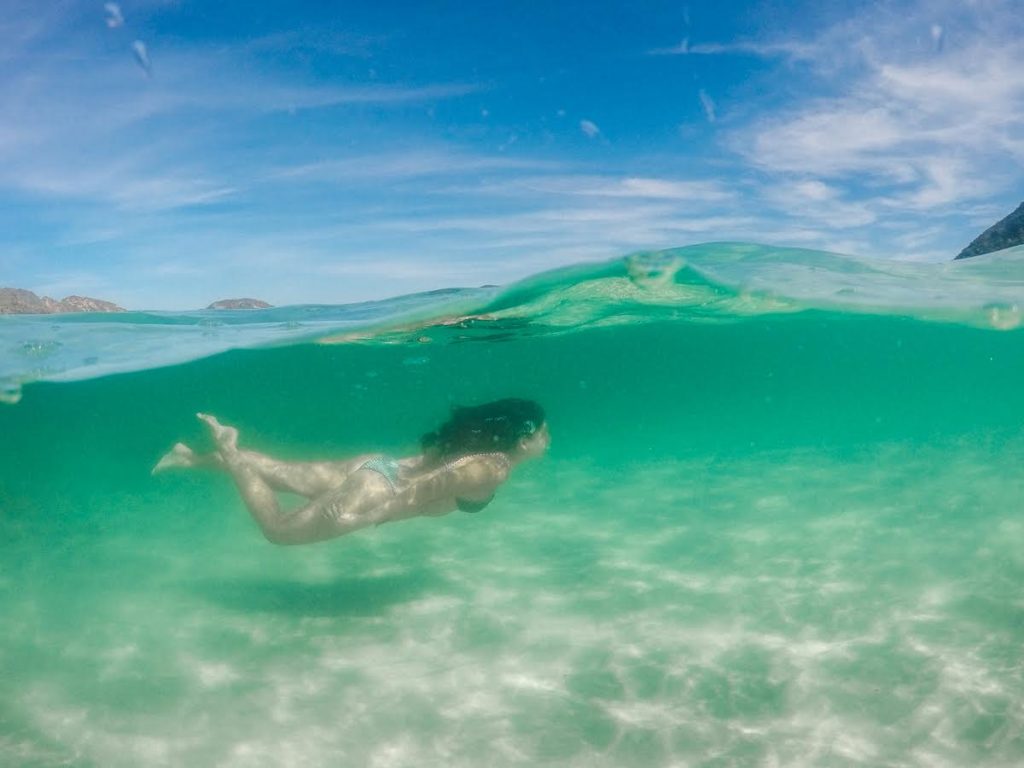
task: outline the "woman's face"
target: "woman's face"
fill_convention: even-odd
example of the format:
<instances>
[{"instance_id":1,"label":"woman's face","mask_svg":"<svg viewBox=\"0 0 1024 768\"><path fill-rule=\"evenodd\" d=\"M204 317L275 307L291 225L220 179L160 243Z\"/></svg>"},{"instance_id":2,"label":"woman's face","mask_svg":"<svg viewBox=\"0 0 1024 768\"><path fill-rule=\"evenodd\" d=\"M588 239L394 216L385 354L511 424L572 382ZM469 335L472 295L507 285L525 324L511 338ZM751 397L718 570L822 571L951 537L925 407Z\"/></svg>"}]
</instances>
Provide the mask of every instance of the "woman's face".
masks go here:
<instances>
[{"instance_id":1,"label":"woman's face","mask_svg":"<svg viewBox=\"0 0 1024 768\"><path fill-rule=\"evenodd\" d=\"M550 444L550 435L548 427L545 422L538 430L528 437L522 438L519 443L519 454L524 459L533 458L541 456L546 452Z\"/></svg>"}]
</instances>

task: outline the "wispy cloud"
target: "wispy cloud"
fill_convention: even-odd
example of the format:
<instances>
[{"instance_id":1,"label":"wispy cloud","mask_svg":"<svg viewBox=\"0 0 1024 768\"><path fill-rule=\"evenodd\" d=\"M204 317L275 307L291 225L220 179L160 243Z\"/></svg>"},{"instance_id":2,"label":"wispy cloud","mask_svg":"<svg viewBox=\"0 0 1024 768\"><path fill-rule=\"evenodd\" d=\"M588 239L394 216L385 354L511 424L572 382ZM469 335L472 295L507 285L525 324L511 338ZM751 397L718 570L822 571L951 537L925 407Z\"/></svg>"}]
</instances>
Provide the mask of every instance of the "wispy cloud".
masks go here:
<instances>
[{"instance_id":1,"label":"wispy cloud","mask_svg":"<svg viewBox=\"0 0 1024 768\"><path fill-rule=\"evenodd\" d=\"M407 179L411 178L457 176L475 172L524 170L556 167L555 163L549 161L522 159L495 154L489 155L478 154L447 148L402 151L386 151L322 160L276 169L269 174L272 179L353 181L368 180Z\"/></svg>"},{"instance_id":2,"label":"wispy cloud","mask_svg":"<svg viewBox=\"0 0 1024 768\"><path fill-rule=\"evenodd\" d=\"M746 55L764 58L782 58L794 61L815 61L820 55L820 48L817 44L792 41L764 42L740 41L725 43L700 43L692 44L688 38L675 46L653 49L647 52L651 55L662 56L685 56Z\"/></svg>"},{"instance_id":3,"label":"wispy cloud","mask_svg":"<svg viewBox=\"0 0 1024 768\"><path fill-rule=\"evenodd\" d=\"M967 171L994 171L1001 156L1020 162L1020 143L1024 130L1024 81L1017 74L1024 65L1024 52L981 48L962 53L958 59L904 66L880 65L849 86L845 92L759 122L738 137L737 144L754 163L771 170L814 173L829 176L867 174L895 183L940 183L947 170L937 169L936 158L953 158L958 166ZM974 196L978 188L964 187L964 197Z\"/></svg>"},{"instance_id":4,"label":"wispy cloud","mask_svg":"<svg viewBox=\"0 0 1024 768\"><path fill-rule=\"evenodd\" d=\"M795 179L779 181L759 189L755 193L761 205L776 211L776 218L789 222L797 220L822 230L840 231L869 226L879 220L878 206L870 201L852 198L838 187L813 179Z\"/></svg>"},{"instance_id":5,"label":"wispy cloud","mask_svg":"<svg viewBox=\"0 0 1024 768\"><path fill-rule=\"evenodd\" d=\"M748 176L745 191L752 203L774 214L777 226L766 226L765 234L784 233L798 243L801 236L822 243L822 228L847 232L832 241L905 258L935 258L964 244L948 240L948 227L936 224L951 216L968 217L980 204L990 211L994 197L1007 196L1004 206L1014 201L1024 163L1024 46L1024 20L1014 2L978 0L969 4L940 0L869 8L842 17L807 36L700 43L688 38L678 45L649 52L658 55L717 57L754 57L764 60L765 73L743 92L750 98L736 109L744 118L730 121L721 135L724 145L744 167L759 172ZM716 113L704 89L697 93L709 121ZM901 227L917 227L928 236L896 236ZM809 230L786 223L798 220L815 225Z\"/></svg>"},{"instance_id":6,"label":"wispy cloud","mask_svg":"<svg viewBox=\"0 0 1024 768\"><path fill-rule=\"evenodd\" d=\"M134 45L136 60L150 77L143 77L129 59L127 42L123 54L112 52L94 34L85 34L61 15L37 14L22 8L0 26L2 40L21 52L0 74L0 100L4 105L4 119L0 127L0 187L45 196L94 201L104 200L118 207L156 210L222 201L261 170L253 166L243 173L225 171L225 162L210 161L211 151L228 142L224 135L266 115L351 106L397 107L418 103L432 103L463 96L477 89L471 84L329 83L290 78L280 71L265 72L244 45L205 47L160 40Z\"/></svg>"},{"instance_id":7,"label":"wispy cloud","mask_svg":"<svg viewBox=\"0 0 1024 768\"><path fill-rule=\"evenodd\" d=\"M223 200L237 192L235 187L204 177L205 170L200 166L171 169L150 165L148 153L126 151L120 156L110 156L106 163L72 163L65 157L44 157L27 160L20 158L9 165L6 173L0 172L0 181L36 196L83 200L93 204L106 204L112 206L115 212L155 211L208 204Z\"/></svg>"},{"instance_id":8,"label":"wispy cloud","mask_svg":"<svg viewBox=\"0 0 1024 768\"><path fill-rule=\"evenodd\" d=\"M493 183L449 188L444 191L466 194L483 194L501 197L517 196L537 199L542 195L563 196L574 196L582 198L626 198L656 200L674 200L694 203L713 204L737 199L737 192L719 181L621 175L573 174L547 174L522 176Z\"/></svg>"},{"instance_id":9,"label":"wispy cloud","mask_svg":"<svg viewBox=\"0 0 1024 768\"><path fill-rule=\"evenodd\" d=\"M638 247L656 247L677 244L681 235L706 235L710 239L729 239L730 235L748 235L759 226L758 218L744 215L691 215L670 204L634 203L629 205L600 205L538 208L530 211L448 216L383 218L365 226L421 236L433 234L456 235L471 248L485 247L490 241L511 236L517 238L517 243L556 246L578 245L601 243L608 256ZM463 237L485 233L488 239Z\"/></svg>"}]
</instances>

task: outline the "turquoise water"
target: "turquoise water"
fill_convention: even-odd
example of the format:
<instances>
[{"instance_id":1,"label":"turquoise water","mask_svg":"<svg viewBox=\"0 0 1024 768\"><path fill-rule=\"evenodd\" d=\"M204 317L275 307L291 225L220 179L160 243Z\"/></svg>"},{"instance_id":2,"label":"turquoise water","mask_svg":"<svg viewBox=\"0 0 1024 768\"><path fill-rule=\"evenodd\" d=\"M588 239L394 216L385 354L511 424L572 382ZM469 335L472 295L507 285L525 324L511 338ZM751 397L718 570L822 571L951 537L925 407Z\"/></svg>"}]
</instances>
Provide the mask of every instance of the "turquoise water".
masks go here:
<instances>
[{"instance_id":1,"label":"turquoise water","mask_svg":"<svg viewBox=\"0 0 1024 768\"><path fill-rule=\"evenodd\" d=\"M540 275L515 286L443 292L354 307L309 307L236 314L172 313L0 319L0 371L9 403L0 408L0 670L0 765L725 766L1012 766L1024 763L1024 411L1023 250L942 266L877 263L820 253L719 244L639 256ZM263 540L227 478L212 472L148 473L156 459L177 440L209 446L194 413L203 409L240 428L242 445L291 459L330 458L373 450L410 454L453 405L508 396L532 397L546 406L553 440L548 457L517 469L486 512L406 521L307 547L279 548Z\"/></svg>"}]
</instances>

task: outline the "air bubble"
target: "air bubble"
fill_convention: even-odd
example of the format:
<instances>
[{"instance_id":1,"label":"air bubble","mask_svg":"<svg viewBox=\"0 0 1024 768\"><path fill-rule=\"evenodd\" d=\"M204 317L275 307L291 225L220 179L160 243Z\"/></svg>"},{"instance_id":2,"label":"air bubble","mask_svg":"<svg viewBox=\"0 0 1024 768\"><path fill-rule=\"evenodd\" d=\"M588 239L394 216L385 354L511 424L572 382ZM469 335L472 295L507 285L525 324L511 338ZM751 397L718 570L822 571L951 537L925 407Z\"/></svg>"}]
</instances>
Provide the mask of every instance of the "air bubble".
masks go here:
<instances>
[{"instance_id":1,"label":"air bubble","mask_svg":"<svg viewBox=\"0 0 1024 768\"><path fill-rule=\"evenodd\" d=\"M1020 327L1022 320L1021 311L1019 305L1015 304L1006 305L1000 304L991 304L984 307L988 324L993 328L999 330L1012 330Z\"/></svg>"}]
</instances>

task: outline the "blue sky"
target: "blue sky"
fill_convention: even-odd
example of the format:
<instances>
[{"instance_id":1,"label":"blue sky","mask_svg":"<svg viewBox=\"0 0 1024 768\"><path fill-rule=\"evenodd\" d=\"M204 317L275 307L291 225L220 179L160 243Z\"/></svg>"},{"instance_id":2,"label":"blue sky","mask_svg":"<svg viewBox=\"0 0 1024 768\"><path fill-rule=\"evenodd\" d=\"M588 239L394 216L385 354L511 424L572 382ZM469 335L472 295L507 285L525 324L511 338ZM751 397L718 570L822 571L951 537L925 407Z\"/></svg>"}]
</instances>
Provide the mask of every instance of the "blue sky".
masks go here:
<instances>
[{"instance_id":1,"label":"blue sky","mask_svg":"<svg viewBox=\"0 0 1024 768\"><path fill-rule=\"evenodd\" d=\"M442 287L506 282L550 267L642 250L722 239L822 248L887 259L945 260L1024 199L1024 19L1018 0L907 2L565 2L467 3L139 0L115 3L4 0L0 26L0 282L57 297L76 292L150 310L196 308L227 296L256 296L276 304L356 301Z\"/></svg>"}]
</instances>

